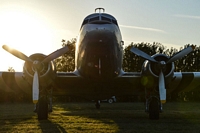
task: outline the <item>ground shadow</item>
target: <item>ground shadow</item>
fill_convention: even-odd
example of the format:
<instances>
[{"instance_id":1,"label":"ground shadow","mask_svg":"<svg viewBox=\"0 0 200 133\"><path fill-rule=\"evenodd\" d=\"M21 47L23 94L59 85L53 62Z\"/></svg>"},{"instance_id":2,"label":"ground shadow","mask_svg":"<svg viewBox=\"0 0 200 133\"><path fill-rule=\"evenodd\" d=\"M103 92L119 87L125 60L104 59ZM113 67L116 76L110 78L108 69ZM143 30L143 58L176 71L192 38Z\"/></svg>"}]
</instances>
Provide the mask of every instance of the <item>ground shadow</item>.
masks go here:
<instances>
[{"instance_id":1,"label":"ground shadow","mask_svg":"<svg viewBox=\"0 0 200 133\"><path fill-rule=\"evenodd\" d=\"M63 127L56 123L53 123L49 120L40 120L39 122L39 126L41 129L43 133L52 133L50 132L55 133L63 132L61 133L67 133L65 129Z\"/></svg>"},{"instance_id":2,"label":"ground shadow","mask_svg":"<svg viewBox=\"0 0 200 133\"><path fill-rule=\"evenodd\" d=\"M110 125L116 125L118 128L118 132L152 132L152 131L157 132L167 132L174 131L178 132L187 131L193 131L195 132L200 130L199 121L200 113L196 112L196 113L190 110L184 111L184 108L189 108L190 104L182 108L175 108L179 105L173 105L173 103L169 105L169 110L168 108L161 114L160 115L160 119L158 120L150 120L148 117L148 113L147 115L144 111L144 107L143 103L124 103L106 104L102 104L102 106L98 111L93 105L85 104L81 104L76 103L78 104L72 104L72 106L63 105L59 105L67 111L68 112L62 113L62 115L67 116L78 116L82 118L84 117L87 118L100 121L105 124Z\"/></svg>"},{"instance_id":3,"label":"ground shadow","mask_svg":"<svg viewBox=\"0 0 200 133\"><path fill-rule=\"evenodd\" d=\"M14 132L15 130L25 132L25 131L50 132L85 132L89 131L90 132L94 131L105 132L200 132L200 110L199 103L168 103L163 106L164 112L160 116L160 120L149 120L148 115L144 111L144 103L119 103L109 104L105 103L101 104L101 108L97 110L94 105L94 103L56 103L53 108L53 112L49 116L49 120L37 121L37 115L33 113L33 104L20 104L0 105L0 130L6 132Z\"/></svg>"}]
</instances>

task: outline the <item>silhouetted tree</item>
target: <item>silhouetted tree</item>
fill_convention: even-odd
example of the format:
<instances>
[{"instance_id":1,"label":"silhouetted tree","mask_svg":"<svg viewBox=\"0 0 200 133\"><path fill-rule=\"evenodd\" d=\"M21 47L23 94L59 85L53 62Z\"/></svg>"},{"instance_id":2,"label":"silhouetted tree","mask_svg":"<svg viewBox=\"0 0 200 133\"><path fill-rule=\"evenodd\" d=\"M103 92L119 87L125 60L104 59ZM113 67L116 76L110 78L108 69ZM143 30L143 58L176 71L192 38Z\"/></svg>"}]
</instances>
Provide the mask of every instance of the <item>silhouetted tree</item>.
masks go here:
<instances>
[{"instance_id":1,"label":"silhouetted tree","mask_svg":"<svg viewBox=\"0 0 200 133\"><path fill-rule=\"evenodd\" d=\"M8 70L8 72L14 72L16 71L12 68L14 67L9 67Z\"/></svg>"},{"instance_id":2,"label":"silhouetted tree","mask_svg":"<svg viewBox=\"0 0 200 133\"><path fill-rule=\"evenodd\" d=\"M199 65L200 58L199 47L196 47L192 52L180 59L175 62L175 71L180 72L189 72L198 71L200 70ZM181 50L188 47L189 46L193 46L189 44L186 45L185 45L183 49L181 46L180 50Z\"/></svg>"},{"instance_id":3,"label":"silhouetted tree","mask_svg":"<svg viewBox=\"0 0 200 133\"><path fill-rule=\"evenodd\" d=\"M62 40L62 47L67 46L68 46L70 50L66 53L60 57L54 60L56 64L57 71L64 72L70 72L74 71L75 67L75 47L76 39L72 39L71 41L67 41L67 42L64 40Z\"/></svg>"}]
</instances>

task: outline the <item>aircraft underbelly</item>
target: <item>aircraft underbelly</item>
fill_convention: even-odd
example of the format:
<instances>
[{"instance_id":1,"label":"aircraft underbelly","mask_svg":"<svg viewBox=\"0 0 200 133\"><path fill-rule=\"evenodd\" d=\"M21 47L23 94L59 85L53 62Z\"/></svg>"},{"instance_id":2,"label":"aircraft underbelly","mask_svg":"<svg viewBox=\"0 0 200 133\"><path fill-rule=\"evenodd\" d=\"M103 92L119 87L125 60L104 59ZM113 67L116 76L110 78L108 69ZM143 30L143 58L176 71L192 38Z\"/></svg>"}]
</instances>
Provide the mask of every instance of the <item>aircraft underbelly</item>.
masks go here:
<instances>
[{"instance_id":1,"label":"aircraft underbelly","mask_svg":"<svg viewBox=\"0 0 200 133\"><path fill-rule=\"evenodd\" d=\"M96 80L92 80L83 78L79 78L77 81L77 78L72 79L67 82L66 82L64 77L60 77L56 80L61 83L62 81L62 84L57 84L57 87L54 88L54 95L66 95L83 97L84 98L93 99L93 100L97 98L100 99L108 98L114 95L117 96L137 95L142 91L143 92L145 92L141 89L140 84L138 84L139 78L136 78L135 82L130 82L133 80L126 79L128 80L120 79L116 79L104 81Z\"/></svg>"}]
</instances>

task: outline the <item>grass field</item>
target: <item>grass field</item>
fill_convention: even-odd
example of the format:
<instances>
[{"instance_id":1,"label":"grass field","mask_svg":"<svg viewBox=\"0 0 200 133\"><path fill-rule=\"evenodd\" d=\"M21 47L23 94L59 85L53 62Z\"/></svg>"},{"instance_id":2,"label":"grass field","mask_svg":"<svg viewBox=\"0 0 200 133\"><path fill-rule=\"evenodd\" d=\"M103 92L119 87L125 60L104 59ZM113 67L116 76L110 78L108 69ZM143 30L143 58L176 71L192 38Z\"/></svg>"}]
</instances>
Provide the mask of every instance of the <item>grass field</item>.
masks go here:
<instances>
[{"instance_id":1,"label":"grass field","mask_svg":"<svg viewBox=\"0 0 200 133\"><path fill-rule=\"evenodd\" d=\"M89 132L93 133L106 132L127 132L150 133L158 132L167 133L174 133L178 132L180 133L189 132L200 133L200 103L185 103L166 103L163 108L164 108L164 112L160 114L160 120L149 120L148 115L144 111L144 103L116 103L112 104L104 103L101 104L101 109L97 110L94 105L94 103L65 103L67 104L60 103L54 104L53 111L49 116L49 120L38 121L35 113L33 113L33 104L18 103L14 104L0 104L0 132L45 132L49 133L50 132L54 133L61 132L67 133L74 132Z\"/></svg>"}]
</instances>

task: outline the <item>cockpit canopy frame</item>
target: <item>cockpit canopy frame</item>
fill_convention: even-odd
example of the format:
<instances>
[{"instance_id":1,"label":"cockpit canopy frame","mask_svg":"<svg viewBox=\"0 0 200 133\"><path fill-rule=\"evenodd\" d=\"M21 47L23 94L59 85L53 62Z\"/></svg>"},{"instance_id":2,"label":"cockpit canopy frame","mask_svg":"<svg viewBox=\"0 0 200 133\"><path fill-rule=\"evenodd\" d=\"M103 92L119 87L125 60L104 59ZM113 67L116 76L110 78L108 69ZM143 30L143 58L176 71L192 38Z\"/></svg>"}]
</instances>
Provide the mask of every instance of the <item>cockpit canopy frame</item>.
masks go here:
<instances>
[{"instance_id":1,"label":"cockpit canopy frame","mask_svg":"<svg viewBox=\"0 0 200 133\"><path fill-rule=\"evenodd\" d=\"M111 15L110 14L102 13L101 14L100 10L103 10L104 13L105 9L103 8L96 8L95 11L95 13L89 15L84 19L82 24L81 27L86 24L114 24L118 26L117 20ZM99 13L96 13L96 10L99 10Z\"/></svg>"}]
</instances>

